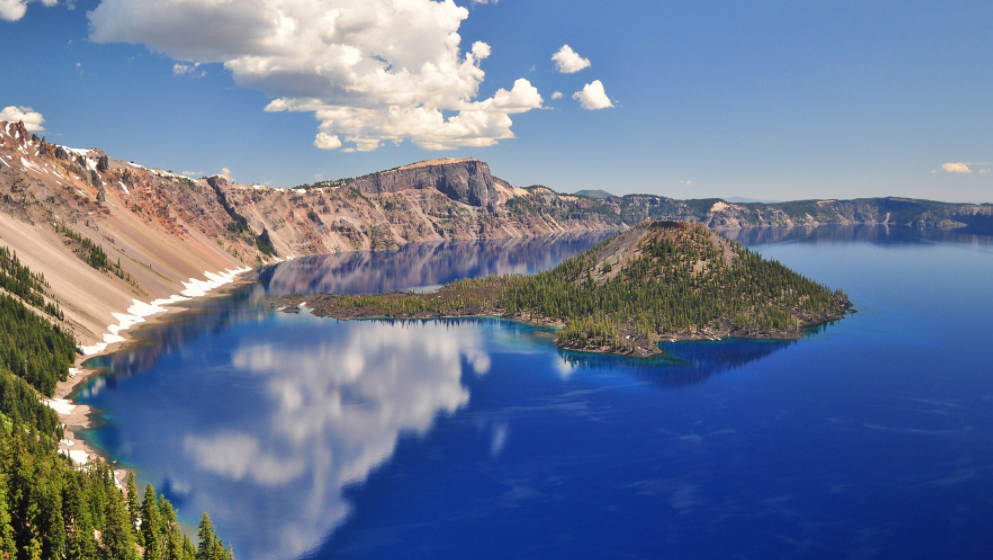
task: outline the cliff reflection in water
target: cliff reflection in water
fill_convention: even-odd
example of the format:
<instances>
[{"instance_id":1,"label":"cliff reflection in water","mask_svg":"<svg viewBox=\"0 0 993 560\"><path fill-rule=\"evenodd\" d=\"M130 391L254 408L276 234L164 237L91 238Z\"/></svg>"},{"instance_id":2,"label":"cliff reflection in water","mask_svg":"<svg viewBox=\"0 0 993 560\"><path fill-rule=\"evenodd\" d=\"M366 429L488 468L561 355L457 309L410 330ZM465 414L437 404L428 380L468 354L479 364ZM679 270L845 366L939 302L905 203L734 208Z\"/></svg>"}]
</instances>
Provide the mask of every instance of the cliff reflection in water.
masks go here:
<instances>
[{"instance_id":1,"label":"cliff reflection in water","mask_svg":"<svg viewBox=\"0 0 993 560\"><path fill-rule=\"evenodd\" d=\"M898 245L936 243L952 243L985 246L993 245L993 231L983 231L972 228L963 228L948 230L937 228L921 228L910 226L888 225L879 224L873 225L839 225L780 227L761 227L732 230L717 229L724 235L747 246L770 244L778 244L787 242L835 244L844 243L867 243L877 245Z\"/></svg>"},{"instance_id":2,"label":"cliff reflection in water","mask_svg":"<svg viewBox=\"0 0 993 560\"><path fill-rule=\"evenodd\" d=\"M590 248L610 236L613 232L593 232L589 233L568 233L537 237L411 244L396 252L349 252L297 259L264 269L260 274L261 280L271 294L300 293L381 293L406 290L417 287L442 285L462 278L515 273L532 273L552 268L564 259Z\"/></svg>"},{"instance_id":3,"label":"cliff reflection in water","mask_svg":"<svg viewBox=\"0 0 993 560\"><path fill-rule=\"evenodd\" d=\"M410 244L401 250L389 252L350 252L304 258L273 265L256 272L258 282L235 290L225 297L210 299L190 304L184 313L160 319L156 325L136 328L132 333L140 343L127 351L98 357L87 362L86 367L109 369L116 376L133 374L152 368L160 356L179 350L191 341L207 333L220 333L234 324L245 321L260 321L269 313L267 296L289 293L381 293L442 284L463 278L514 273L533 273L552 268L563 260L588 249L610 236L612 232L590 232L503 239ZM111 376L101 386L115 383ZM90 386L90 391L100 387Z\"/></svg>"}]
</instances>

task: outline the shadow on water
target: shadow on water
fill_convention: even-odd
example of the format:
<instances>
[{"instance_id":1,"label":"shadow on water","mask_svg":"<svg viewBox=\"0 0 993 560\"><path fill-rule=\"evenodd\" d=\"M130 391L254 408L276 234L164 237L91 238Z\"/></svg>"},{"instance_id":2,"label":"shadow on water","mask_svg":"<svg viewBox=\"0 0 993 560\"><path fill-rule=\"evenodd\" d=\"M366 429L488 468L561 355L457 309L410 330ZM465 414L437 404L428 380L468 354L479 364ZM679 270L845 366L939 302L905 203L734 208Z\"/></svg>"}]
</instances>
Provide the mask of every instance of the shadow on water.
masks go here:
<instances>
[{"instance_id":1,"label":"shadow on water","mask_svg":"<svg viewBox=\"0 0 993 560\"><path fill-rule=\"evenodd\" d=\"M761 360L779 351L786 349L804 340L775 340L728 338L714 341L665 342L659 344L664 354L650 359L633 359L621 356L606 355L560 350L560 356L571 368L580 369L620 371L636 379L655 385L668 388L687 388L699 385L715 375L726 373ZM806 329L804 339L822 332L830 327L831 323Z\"/></svg>"},{"instance_id":2,"label":"shadow on water","mask_svg":"<svg viewBox=\"0 0 993 560\"><path fill-rule=\"evenodd\" d=\"M948 243L993 246L993 226L985 228L979 225L951 230L935 228L921 228L910 226L892 226L880 225L841 225L778 227L763 227L734 230L718 230L724 235L747 246L788 243L832 244L863 243L885 246L915 245L937 243Z\"/></svg>"},{"instance_id":3,"label":"shadow on water","mask_svg":"<svg viewBox=\"0 0 993 560\"><path fill-rule=\"evenodd\" d=\"M618 356L599 355L565 351L561 351L562 359L572 367L578 369L607 370L623 372L636 379L655 385L668 388L687 388L703 383L712 376L728 372L765 358L774 353L794 345L799 341L732 339L716 341L705 341L662 343L661 348L666 352L664 356L641 360Z\"/></svg>"}]
</instances>

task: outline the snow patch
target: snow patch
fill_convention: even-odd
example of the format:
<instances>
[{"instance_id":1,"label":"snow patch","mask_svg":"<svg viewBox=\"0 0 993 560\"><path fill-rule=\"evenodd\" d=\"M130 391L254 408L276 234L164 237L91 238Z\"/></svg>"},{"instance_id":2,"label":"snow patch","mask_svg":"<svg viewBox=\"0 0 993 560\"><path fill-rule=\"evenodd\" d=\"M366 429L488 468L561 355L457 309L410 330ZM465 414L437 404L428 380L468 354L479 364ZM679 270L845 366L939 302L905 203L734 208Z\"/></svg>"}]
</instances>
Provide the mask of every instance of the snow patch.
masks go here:
<instances>
[{"instance_id":1,"label":"snow patch","mask_svg":"<svg viewBox=\"0 0 993 560\"><path fill-rule=\"evenodd\" d=\"M54 398L52 399L47 399L42 401L60 415L68 415L77 407L66 399Z\"/></svg>"},{"instance_id":2,"label":"snow patch","mask_svg":"<svg viewBox=\"0 0 993 560\"><path fill-rule=\"evenodd\" d=\"M119 181L119 184L123 191L128 195L130 195L130 194L127 188L123 183L124 182Z\"/></svg>"},{"instance_id":3,"label":"snow patch","mask_svg":"<svg viewBox=\"0 0 993 560\"><path fill-rule=\"evenodd\" d=\"M79 466L85 465L88 460L88 454L84 450L78 449L60 449L59 452L65 456L67 456L71 459L73 463Z\"/></svg>"},{"instance_id":4,"label":"snow patch","mask_svg":"<svg viewBox=\"0 0 993 560\"><path fill-rule=\"evenodd\" d=\"M155 306L159 306L166 305L188 300L189 298L177 294L167 298L154 300L151 305Z\"/></svg>"},{"instance_id":5,"label":"snow patch","mask_svg":"<svg viewBox=\"0 0 993 560\"><path fill-rule=\"evenodd\" d=\"M46 173L46 171L40 167L33 163L23 157L20 158L22 164L25 168L29 169L38 173Z\"/></svg>"},{"instance_id":6,"label":"snow patch","mask_svg":"<svg viewBox=\"0 0 993 560\"><path fill-rule=\"evenodd\" d=\"M137 324L144 322L146 317L168 311L164 306L187 300L192 297L204 296L209 292L219 287L233 282L234 277L249 271L250 267L226 271L219 273L204 272L208 280L200 280L191 278L189 282L183 282L185 289L179 294L147 303L134 299L126 314L122 313L111 313L118 323L107 326L108 332L103 335L103 341L90 346L81 347L83 354L89 356L103 352L110 344L126 341L120 334Z\"/></svg>"},{"instance_id":7,"label":"snow patch","mask_svg":"<svg viewBox=\"0 0 993 560\"><path fill-rule=\"evenodd\" d=\"M250 270L252 270L248 267L241 269L229 270L216 274L208 272L204 273L208 280L200 280L192 278L187 282L183 282L185 289L180 294L189 297L198 297L206 295L206 293L219 287L232 282L234 277Z\"/></svg>"},{"instance_id":8,"label":"snow patch","mask_svg":"<svg viewBox=\"0 0 993 560\"><path fill-rule=\"evenodd\" d=\"M90 346L81 346L80 349L85 356L91 356L99 353L103 351L107 348L108 344L106 343L97 343Z\"/></svg>"}]
</instances>

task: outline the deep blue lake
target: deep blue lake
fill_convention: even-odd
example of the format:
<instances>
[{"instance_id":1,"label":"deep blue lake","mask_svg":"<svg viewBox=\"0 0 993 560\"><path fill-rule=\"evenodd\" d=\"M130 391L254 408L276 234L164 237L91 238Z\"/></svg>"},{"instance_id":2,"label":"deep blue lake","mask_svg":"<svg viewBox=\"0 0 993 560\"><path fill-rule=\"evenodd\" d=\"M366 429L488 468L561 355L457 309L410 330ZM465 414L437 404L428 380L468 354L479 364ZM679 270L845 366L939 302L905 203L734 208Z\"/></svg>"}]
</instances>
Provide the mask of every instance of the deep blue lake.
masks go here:
<instances>
[{"instance_id":1,"label":"deep blue lake","mask_svg":"<svg viewBox=\"0 0 993 560\"><path fill-rule=\"evenodd\" d=\"M821 282L845 289L860 312L795 342L732 341L664 344L675 360L647 362L561 352L546 332L503 321L347 322L274 312L268 305L270 295L290 291L372 292L436 285L464 276L541 270L600 241L602 236L573 236L512 241L411 246L398 253L336 255L290 262L261 272L258 281L226 297L203 301L168 322L142 328L143 345L94 360L109 372L83 386L76 397L102 411L103 424L84 435L168 496L191 526L206 509L238 559L271 558L665 558L698 559L735 558L993 558L993 246L989 237L902 228L856 227L736 232L731 237Z\"/></svg>"}]
</instances>

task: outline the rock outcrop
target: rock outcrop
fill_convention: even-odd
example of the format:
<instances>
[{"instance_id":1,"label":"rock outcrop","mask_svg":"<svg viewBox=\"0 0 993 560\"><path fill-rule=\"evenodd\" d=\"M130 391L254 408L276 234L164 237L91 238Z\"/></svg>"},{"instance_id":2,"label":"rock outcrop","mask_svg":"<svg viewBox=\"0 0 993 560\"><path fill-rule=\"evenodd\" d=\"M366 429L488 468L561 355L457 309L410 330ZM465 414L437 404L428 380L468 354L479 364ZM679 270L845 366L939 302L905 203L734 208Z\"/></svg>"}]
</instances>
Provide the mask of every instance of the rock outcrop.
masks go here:
<instances>
[{"instance_id":1,"label":"rock outcrop","mask_svg":"<svg viewBox=\"0 0 993 560\"><path fill-rule=\"evenodd\" d=\"M446 159L426 161L383 172L376 173L356 179L349 185L365 194L395 193L408 190L434 189L446 195L454 201L476 207L484 207L493 210L499 199L489 167L486 163L474 158L466 159Z\"/></svg>"}]
</instances>

